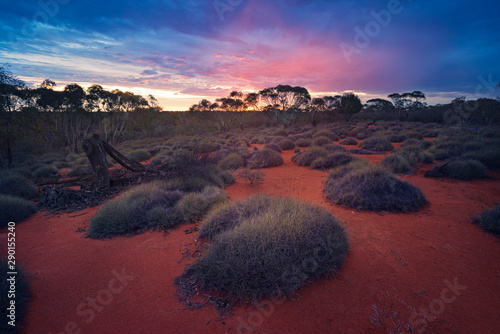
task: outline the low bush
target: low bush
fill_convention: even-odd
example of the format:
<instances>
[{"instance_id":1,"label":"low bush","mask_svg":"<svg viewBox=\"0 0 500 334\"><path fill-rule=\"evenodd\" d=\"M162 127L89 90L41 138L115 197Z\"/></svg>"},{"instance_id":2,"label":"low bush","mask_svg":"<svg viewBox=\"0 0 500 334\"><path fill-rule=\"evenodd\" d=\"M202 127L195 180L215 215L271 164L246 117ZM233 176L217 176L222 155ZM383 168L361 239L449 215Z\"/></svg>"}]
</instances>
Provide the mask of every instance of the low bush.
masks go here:
<instances>
[{"instance_id":1,"label":"low bush","mask_svg":"<svg viewBox=\"0 0 500 334\"><path fill-rule=\"evenodd\" d=\"M241 179L248 180L251 185L256 184L257 184L263 181L264 177L263 173L259 171L253 171L248 168L247 168L240 171L237 176Z\"/></svg>"},{"instance_id":2,"label":"low bush","mask_svg":"<svg viewBox=\"0 0 500 334\"><path fill-rule=\"evenodd\" d=\"M0 228L3 228L7 226L9 222L13 222L17 223L27 218L38 211L33 203L23 198L6 195L0 195Z\"/></svg>"},{"instance_id":3,"label":"low bush","mask_svg":"<svg viewBox=\"0 0 500 334\"><path fill-rule=\"evenodd\" d=\"M424 150L427 150L433 146L434 144L433 142L428 140L425 140L420 143L420 147Z\"/></svg>"},{"instance_id":4,"label":"low bush","mask_svg":"<svg viewBox=\"0 0 500 334\"><path fill-rule=\"evenodd\" d=\"M205 188L201 193L189 193L185 195L176 203L176 207L185 222L196 222L201 220L209 211L213 207L221 204L228 200L228 196L222 189L212 186Z\"/></svg>"},{"instance_id":5,"label":"low bush","mask_svg":"<svg viewBox=\"0 0 500 334\"><path fill-rule=\"evenodd\" d=\"M347 153L332 153L323 158L319 158L315 160L311 163L311 168L318 169L329 169L338 167L344 165L346 165L358 159Z\"/></svg>"},{"instance_id":6,"label":"low bush","mask_svg":"<svg viewBox=\"0 0 500 334\"><path fill-rule=\"evenodd\" d=\"M326 137L330 139L332 141L336 141L340 140L339 136L333 132L326 130L321 130L317 132L316 132L313 138L322 137Z\"/></svg>"},{"instance_id":7,"label":"low bush","mask_svg":"<svg viewBox=\"0 0 500 334\"><path fill-rule=\"evenodd\" d=\"M32 174L34 178L46 178L52 176L54 176L58 174L58 172L57 168L53 165L42 165L35 169Z\"/></svg>"},{"instance_id":8,"label":"low bush","mask_svg":"<svg viewBox=\"0 0 500 334\"><path fill-rule=\"evenodd\" d=\"M420 148L421 142L421 141L417 139L413 138L409 138L411 139L408 139L403 142L402 141L401 147L414 146L419 146Z\"/></svg>"},{"instance_id":9,"label":"low bush","mask_svg":"<svg viewBox=\"0 0 500 334\"><path fill-rule=\"evenodd\" d=\"M393 143L400 143L405 141L406 139L407 141L407 136L402 134L392 134L388 136L388 140Z\"/></svg>"},{"instance_id":10,"label":"low bush","mask_svg":"<svg viewBox=\"0 0 500 334\"><path fill-rule=\"evenodd\" d=\"M32 199L38 196L39 192L39 189L25 177L18 175L10 175L0 180L0 194L7 195L24 198L25 199Z\"/></svg>"},{"instance_id":11,"label":"low bush","mask_svg":"<svg viewBox=\"0 0 500 334\"><path fill-rule=\"evenodd\" d=\"M160 182L155 182L140 185L125 192L119 197L104 204L91 220L87 236L97 239L111 237L139 231L150 228L170 228L184 221L183 217L174 205L183 197L184 193L177 190L171 191L168 186Z\"/></svg>"},{"instance_id":12,"label":"low bush","mask_svg":"<svg viewBox=\"0 0 500 334\"><path fill-rule=\"evenodd\" d=\"M10 301L14 299L7 298L11 290L11 282L7 280L12 276L8 272L12 272L7 261L2 258L0 261L0 305L1 310L0 315L1 319L0 324L0 332L6 334L11 334L18 333L22 327L30 298L31 294L30 288L26 276L25 271L16 264L15 286L15 326L8 325L10 312L7 308L11 307Z\"/></svg>"},{"instance_id":13,"label":"low bush","mask_svg":"<svg viewBox=\"0 0 500 334\"><path fill-rule=\"evenodd\" d=\"M248 166L252 169L274 167L282 165L284 161L280 153L273 150L266 149L262 149L253 153L251 157L248 162Z\"/></svg>"},{"instance_id":14,"label":"low bush","mask_svg":"<svg viewBox=\"0 0 500 334\"><path fill-rule=\"evenodd\" d=\"M148 151L144 150L135 150L126 155L131 159L140 162L145 161L151 158L151 154Z\"/></svg>"},{"instance_id":15,"label":"low bush","mask_svg":"<svg viewBox=\"0 0 500 334\"><path fill-rule=\"evenodd\" d=\"M218 163L218 167L223 170L235 170L240 168L244 166L244 161L241 155L240 155L236 153L232 153L225 157Z\"/></svg>"},{"instance_id":16,"label":"low bush","mask_svg":"<svg viewBox=\"0 0 500 334\"><path fill-rule=\"evenodd\" d=\"M342 265L348 251L348 240L344 229L326 209L295 200L262 196L256 196L218 209L211 213L202 224L200 236L209 238L213 241L203 257L199 259L176 281L180 282L183 278L194 279L200 290L209 290L226 295L237 300L253 301L266 296L277 296L291 295L308 282L328 275L338 270Z\"/></svg>"},{"instance_id":17,"label":"low bush","mask_svg":"<svg viewBox=\"0 0 500 334\"><path fill-rule=\"evenodd\" d=\"M341 143L338 144L345 145L358 145L358 141L354 138L352 137L348 137L343 140L339 142Z\"/></svg>"},{"instance_id":18,"label":"low bush","mask_svg":"<svg viewBox=\"0 0 500 334\"><path fill-rule=\"evenodd\" d=\"M393 153L385 157L380 163L382 167L393 173L400 174L413 174L414 170L411 163L409 162L407 158L400 154Z\"/></svg>"},{"instance_id":19,"label":"low bush","mask_svg":"<svg viewBox=\"0 0 500 334\"><path fill-rule=\"evenodd\" d=\"M348 151L346 148L338 144L331 143L324 146L323 147L330 153L347 153Z\"/></svg>"},{"instance_id":20,"label":"low bush","mask_svg":"<svg viewBox=\"0 0 500 334\"><path fill-rule=\"evenodd\" d=\"M321 136L319 137L315 137L311 143L311 146L324 146L332 143L332 140L329 138L325 136Z\"/></svg>"},{"instance_id":21,"label":"low bush","mask_svg":"<svg viewBox=\"0 0 500 334\"><path fill-rule=\"evenodd\" d=\"M281 148L283 150L293 150L295 147L295 142L291 139L284 139L280 141L279 140L278 144Z\"/></svg>"},{"instance_id":22,"label":"low bush","mask_svg":"<svg viewBox=\"0 0 500 334\"><path fill-rule=\"evenodd\" d=\"M273 150L279 153L283 152L282 151L282 150L281 146L275 143L268 143L270 144L266 144L263 148L264 149L268 149Z\"/></svg>"},{"instance_id":23,"label":"low bush","mask_svg":"<svg viewBox=\"0 0 500 334\"><path fill-rule=\"evenodd\" d=\"M475 160L470 160L454 159L449 161L447 165L442 168L441 171L444 175L449 177L467 181L468 180L483 178L487 177L487 170L485 166L480 162Z\"/></svg>"},{"instance_id":24,"label":"low bush","mask_svg":"<svg viewBox=\"0 0 500 334\"><path fill-rule=\"evenodd\" d=\"M384 137L373 137L375 138L370 138L361 142L359 145L360 148L369 150L378 151L390 151L394 150L394 147L388 139Z\"/></svg>"},{"instance_id":25,"label":"low bush","mask_svg":"<svg viewBox=\"0 0 500 334\"><path fill-rule=\"evenodd\" d=\"M296 146L301 147L309 147L311 145L312 141L311 139L302 138L300 139L299 139L295 142Z\"/></svg>"},{"instance_id":26,"label":"low bush","mask_svg":"<svg viewBox=\"0 0 500 334\"><path fill-rule=\"evenodd\" d=\"M282 129L278 130L273 134L276 136L286 137L288 136L288 132L286 130Z\"/></svg>"},{"instance_id":27,"label":"low bush","mask_svg":"<svg viewBox=\"0 0 500 334\"><path fill-rule=\"evenodd\" d=\"M353 169L348 165L343 168L337 169L331 172L324 184L324 192L327 198L336 204L362 210L405 212L418 210L426 204L426 200L424 195L418 188L407 182L399 179L389 172L385 170L375 167L366 167Z\"/></svg>"},{"instance_id":28,"label":"low bush","mask_svg":"<svg viewBox=\"0 0 500 334\"><path fill-rule=\"evenodd\" d=\"M488 210L483 211L479 216L474 218L473 220L478 226L487 231L500 238L500 204L493 208Z\"/></svg>"},{"instance_id":29,"label":"low bush","mask_svg":"<svg viewBox=\"0 0 500 334\"><path fill-rule=\"evenodd\" d=\"M320 158L324 157L328 155L328 151L325 148L317 146L312 146L305 150L292 156L292 161L298 165L301 166L310 166L311 163L318 158Z\"/></svg>"}]
</instances>

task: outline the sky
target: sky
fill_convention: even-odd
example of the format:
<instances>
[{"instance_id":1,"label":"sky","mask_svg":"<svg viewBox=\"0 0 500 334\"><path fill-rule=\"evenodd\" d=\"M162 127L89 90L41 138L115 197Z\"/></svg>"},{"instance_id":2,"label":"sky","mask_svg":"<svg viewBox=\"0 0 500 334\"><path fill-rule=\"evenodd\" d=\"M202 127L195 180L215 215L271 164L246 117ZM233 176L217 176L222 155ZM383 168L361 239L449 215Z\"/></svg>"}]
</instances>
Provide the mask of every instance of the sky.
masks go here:
<instances>
[{"instance_id":1,"label":"sky","mask_svg":"<svg viewBox=\"0 0 500 334\"><path fill-rule=\"evenodd\" d=\"M97 83L105 88L126 90L146 96L152 93L166 110L185 110L205 97L210 100L227 95L231 90L256 91L281 84L306 87L314 97L354 91L364 101L376 97L387 98L388 94L419 90L425 93L429 104L446 103L459 96L471 98L500 96L500 89L494 87L500 80L500 1L387 0L383 1L281 0L165 0L161 1L93 0L25 0L0 2L0 64L10 64L10 71L34 88L48 77L62 87L75 82L85 87Z\"/></svg>"}]
</instances>

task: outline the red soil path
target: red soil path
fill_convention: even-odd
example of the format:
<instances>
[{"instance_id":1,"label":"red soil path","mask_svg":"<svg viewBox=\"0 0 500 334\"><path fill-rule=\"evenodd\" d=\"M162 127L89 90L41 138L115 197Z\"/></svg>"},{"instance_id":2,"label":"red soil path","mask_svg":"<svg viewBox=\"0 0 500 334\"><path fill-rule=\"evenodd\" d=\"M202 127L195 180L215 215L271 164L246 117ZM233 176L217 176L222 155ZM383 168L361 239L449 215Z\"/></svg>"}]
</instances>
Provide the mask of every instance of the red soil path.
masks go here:
<instances>
[{"instance_id":1,"label":"red soil path","mask_svg":"<svg viewBox=\"0 0 500 334\"><path fill-rule=\"evenodd\" d=\"M351 248L343 267L335 277L314 282L300 291L294 300L266 301L263 308L249 307L236 310L235 315L223 321L212 321L218 316L213 309L187 310L175 297L174 279L193 258L183 259L182 253L188 248L192 254L197 244L196 235L184 232L194 224L185 225L170 233L150 232L129 238L121 237L106 241L87 240L77 229L86 227L97 208L70 214L49 215L40 213L16 226L17 246L17 260L27 269L33 292L23 333L298 333L385 333L369 321L374 304L386 326L397 321L405 323L423 321L422 314L411 319L412 309L427 314L427 333L497 333L500 326L500 264L497 260L500 250L499 240L471 224L470 217L500 202L500 173L492 173L490 179L464 182L444 178L440 180L423 178L424 170L419 169L416 175L401 177L421 188L431 204L419 212L402 214L361 212L328 204L322 193L322 182L328 174L291 164L292 151L284 151L285 164L279 167L261 170L265 176L263 183L251 186L241 181L226 189L233 201L258 193L298 198L327 207L345 226L349 234ZM363 156L377 163L383 156ZM0 233L1 242L5 241L6 233ZM123 275L121 283L114 277Z\"/></svg>"}]
</instances>

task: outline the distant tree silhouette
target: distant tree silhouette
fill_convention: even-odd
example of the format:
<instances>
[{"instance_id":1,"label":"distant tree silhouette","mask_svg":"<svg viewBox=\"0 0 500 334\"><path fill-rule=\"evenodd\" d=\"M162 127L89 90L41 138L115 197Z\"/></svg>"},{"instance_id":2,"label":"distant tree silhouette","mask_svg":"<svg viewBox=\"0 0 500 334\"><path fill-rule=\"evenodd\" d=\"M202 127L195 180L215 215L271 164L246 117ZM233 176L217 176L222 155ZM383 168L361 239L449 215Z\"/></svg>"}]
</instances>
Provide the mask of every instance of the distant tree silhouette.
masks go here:
<instances>
[{"instance_id":1,"label":"distant tree silhouette","mask_svg":"<svg viewBox=\"0 0 500 334\"><path fill-rule=\"evenodd\" d=\"M339 113L345 116L346 120L346 121L350 121L351 117L355 114L361 111L363 107L362 103L359 97L353 93L346 93L344 94L343 94L340 100L339 109L338 108Z\"/></svg>"},{"instance_id":2,"label":"distant tree silhouette","mask_svg":"<svg viewBox=\"0 0 500 334\"><path fill-rule=\"evenodd\" d=\"M405 121L408 117L410 112L413 110L425 108L427 105L421 101L426 99L425 94L420 91L414 91L410 93L409 92L400 94L398 93L394 93L387 96L393 100L394 105L399 115L401 120Z\"/></svg>"}]
</instances>

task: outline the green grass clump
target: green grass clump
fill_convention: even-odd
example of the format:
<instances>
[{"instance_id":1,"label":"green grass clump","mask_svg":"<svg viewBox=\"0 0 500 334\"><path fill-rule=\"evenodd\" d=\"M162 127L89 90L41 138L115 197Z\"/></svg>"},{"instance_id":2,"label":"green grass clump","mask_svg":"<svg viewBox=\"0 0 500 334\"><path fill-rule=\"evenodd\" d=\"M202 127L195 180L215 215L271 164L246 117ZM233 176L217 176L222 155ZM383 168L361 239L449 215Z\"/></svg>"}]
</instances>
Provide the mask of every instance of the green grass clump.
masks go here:
<instances>
[{"instance_id":1,"label":"green grass clump","mask_svg":"<svg viewBox=\"0 0 500 334\"><path fill-rule=\"evenodd\" d=\"M487 175L487 170L485 166L480 162L475 160L471 160L453 159L445 166L440 170L444 175L449 177L467 181L474 179L485 178Z\"/></svg>"},{"instance_id":2,"label":"green grass clump","mask_svg":"<svg viewBox=\"0 0 500 334\"><path fill-rule=\"evenodd\" d=\"M58 173L58 169L53 165L46 165L42 164L35 169L32 174L34 178L45 178L59 174Z\"/></svg>"},{"instance_id":3,"label":"green grass clump","mask_svg":"<svg viewBox=\"0 0 500 334\"><path fill-rule=\"evenodd\" d=\"M184 221L189 222L195 222L199 221L208 213L210 209L227 201L229 196L221 189L216 187L211 186L206 188L201 193L189 193L185 195L176 203L176 207L182 216Z\"/></svg>"},{"instance_id":4,"label":"green grass clump","mask_svg":"<svg viewBox=\"0 0 500 334\"><path fill-rule=\"evenodd\" d=\"M11 334L18 333L22 327L28 304L31 296L31 292L26 277L25 271L17 265L15 279L15 298L12 299L8 298L11 283L7 280L12 276L8 273L13 271L9 269L9 264L3 257L0 261L0 316L2 320L0 322L0 332L6 334ZM9 318L10 312L7 308L11 307L10 302L11 300L15 300L15 327L8 324L11 318Z\"/></svg>"},{"instance_id":5,"label":"green grass clump","mask_svg":"<svg viewBox=\"0 0 500 334\"><path fill-rule=\"evenodd\" d=\"M332 171L324 183L324 192L327 198L336 204L352 208L363 210L383 211L404 212L417 210L423 207L427 202L425 196L418 188L407 182L399 179L389 172L374 166L353 169L348 165L342 168Z\"/></svg>"},{"instance_id":6,"label":"green grass clump","mask_svg":"<svg viewBox=\"0 0 500 334\"><path fill-rule=\"evenodd\" d=\"M318 158L320 158L324 157L328 155L328 151L324 148L319 146L313 146L301 152L294 155L291 160L295 163L300 166L310 166L312 162Z\"/></svg>"},{"instance_id":7,"label":"green grass clump","mask_svg":"<svg viewBox=\"0 0 500 334\"><path fill-rule=\"evenodd\" d=\"M332 143L332 140L329 138L325 136L320 136L314 138L311 144L311 146L324 146Z\"/></svg>"},{"instance_id":8,"label":"green grass clump","mask_svg":"<svg viewBox=\"0 0 500 334\"><path fill-rule=\"evenodd\" d=\"M311 145L312 141L311 139L304 138L300 138L302 139L299 139L295 142L296 146L301 147L309 147Z\"/></svg>"},{"instance_id":9,"label":"green grass clump","mask_svg":"<svg viewBox=\"0 0 500 334\"><path fill-rule=\"evenodd\" d=\"M473 219L474 223L483 229L491 233L500 238L500 203L498 205L491 209L483 211L479 216Z\"/></svg>"},{"instance_id":10,"label":"green grass clump","mask_svg":"<svg viewBox=\"0 0 500 334\"><path fill-rule=\"evenodd\" d=\"M284 161L280 153L273 150L267 149L263 149L253 153L251 157L248 162L248 166L252 169L265 168L274 167L282 165Z\"/></svg>"},{"instance_id":11,"label":"green grass clump","mask_svg":"<svg viewBox=\"0 0 500 334\"><path fill-rule=\"evenodd\" d=\"M244 166L244 161L242 157L242 156L237 153L232 153L220 160L218 164L218 167L223 170L235 170L240 168Z\"/></svg>"},{"instance_id":12,"label":"green grass clump","mask_svg":"<svg viewBox=\"0 0 500 334\"><path fill-rule=\"evenodd\" d=\"M9 222L13 222L17 223L27 218L38 211L33 203L23 198L6 195L0 195L0 228L3 228L7 226Z\"/></svg>"},{"instance_id":13,"label":"green grass clump","mask_svg":"<svg viewBox=\"0 0 500 334\"><path fill-rule=\"evenodd\" d=\"M311 168L318 169L329 169L338 167L344 165L346 165L358 159L347 153L332 153L325 157L319 158L315 160L311 163Z\"/></svg>"},{"instance_id":14,"label":"green grass clump","mask_svg":"<svg viewBox=\"0 0 500 334\"><path fill-rule=\"evenodd\" d=\"M268 143L270 144L266 144L263 148L264 149L270 149L275 151L279 153L283 152L282 151L282 150L281 146L275 143Z\"/></svg>"},{"instance_id":15,"label":"green grass clump","mask_svg":"<svg viewBox=\"0 0 500 334\"><path fill-rule=\"evenodd\" d=\"M330 139L332 141L336 141L340 140L339 136L335 133L327 130L321 130L317 132L316 132L314 136L314 138L321 137L326 137Z\"/></svg>"},{"instance_id":16,"label":"green grass clump","mask_svg":"<svg viewBox=\"0 0 500 334\"><path fill-rule=\"evenodd\" d=\"M18 175L10 175L0 180L0 194L7 195L24 198L25 199L32 199L38 196L39 191L37 187L26 178L22 176Z\"/></svg>"},{"instance_id":17,"label":"green grass clump","mask_svg":"<svg viewBox=\"0 0 500 334\"><path fill-rule=\"evenodd\" d=\"M168 186L160 182L154 182L152 183L143 184L127 191L118 198L108 202L103 205L91 220L87 236L97 239L102 238L109 238L115 236L131 233L150 228L170 228L182 222L183 218L174 205L185 195L180 191L171 191Z\"/></svg>"},{"instance_id":18,"label":"green grass clump","mask_svg":"<svg viewBox=\"0 0 500 334\"><path fill-rule=\"evenodd\" d=\"M414 171L412 165L407 158L400 154L393 153L385 157L380 163L382 167L393 173L400 174L412 174Z\"/></svg>"},{"instance_id":19,"label":"green grass clump","mask_svg":"<svg viewBox=\"0 0 500 334\"><path fill-rule=\"evenodd\" d=\"M284 139L278 142L278 144L281 148L283 150L293 150L295 147L295 143L292 139L286 138L288 139Z\"/></svg>"},{"instance_id":20,"label":"green grass clump","mask_svg":"<svg viewBox=\"0 0 500 334\"><path fill-rule=\"evenodd\" d=\"M135 150L126 155L131 159L140 162L145 161L151 158L151 154L148 151L144 150Z\"/></svg>"},{"instance_id":21,"label":"green grass clump","mask_svg":"<svg viewBox=\"0 0 500 334\"><path fill-rule=\"evenodd\" d=\"M388 139L384 137L373 137L375 138L370 138L361 142L359 145L360 148L369 150L378 151L390 151L394 150L394 147Z\"/></svg>"},{"instance_id":22,"label":"green grass clump","mask_svg":"<svg viewBox=\"0 0 500 334\"><path fill-rule=\"evenodd\" d=\"M358 141L355 138L351 137L346 137L345 139L339 142L339 144L344 145L358 145Z\"/></svg>"},{"instance_id":23,"label":"green grass clump","mask_svg":"<svg viewBox=\"0 0 500 334\"><path fill-rule=\"evenodd\" d=\"M225 206L211 213L202 224L200 235L213 240L205 255L192 265L183 276L194 279L201 290L209 290L227 295L237 300L253 301L266 296L276 296L291 295L308 282L328 275L336 271L341 267L349 248L346 232L338 222L326 209L296 200L263 196L257 196ZM180 277L177 281L184 279Z\"/></svg>"}]
</instances>

